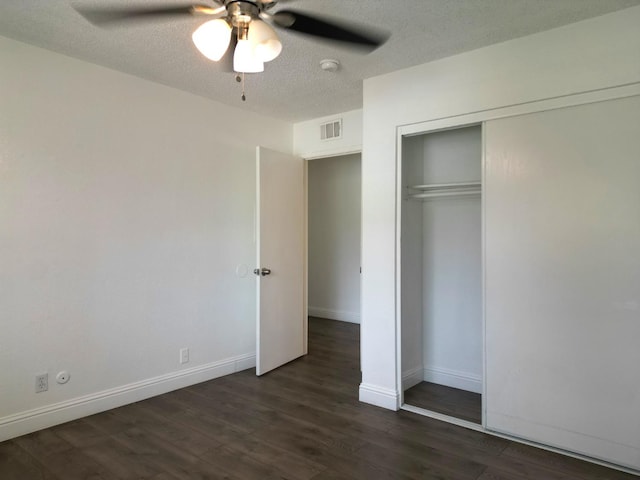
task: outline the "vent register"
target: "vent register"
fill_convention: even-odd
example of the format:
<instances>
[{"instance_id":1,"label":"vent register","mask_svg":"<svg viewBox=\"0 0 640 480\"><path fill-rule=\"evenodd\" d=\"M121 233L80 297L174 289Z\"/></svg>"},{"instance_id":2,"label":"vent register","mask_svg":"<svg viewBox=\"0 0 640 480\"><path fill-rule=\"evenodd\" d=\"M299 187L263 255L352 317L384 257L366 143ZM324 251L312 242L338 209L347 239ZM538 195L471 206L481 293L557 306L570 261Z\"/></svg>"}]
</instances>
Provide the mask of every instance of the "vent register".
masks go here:
<instances>
[{"instance_id":1,"label":"vent register","mask_svg":"<svg viewBox=\"0 0 640 480\"><path fill-rule=\"evenodd\" d=\"M320 136L321 140L330 140L337 139L342 137L342 119L338 119L320 125Z\"/></svg>"}]
</instances>

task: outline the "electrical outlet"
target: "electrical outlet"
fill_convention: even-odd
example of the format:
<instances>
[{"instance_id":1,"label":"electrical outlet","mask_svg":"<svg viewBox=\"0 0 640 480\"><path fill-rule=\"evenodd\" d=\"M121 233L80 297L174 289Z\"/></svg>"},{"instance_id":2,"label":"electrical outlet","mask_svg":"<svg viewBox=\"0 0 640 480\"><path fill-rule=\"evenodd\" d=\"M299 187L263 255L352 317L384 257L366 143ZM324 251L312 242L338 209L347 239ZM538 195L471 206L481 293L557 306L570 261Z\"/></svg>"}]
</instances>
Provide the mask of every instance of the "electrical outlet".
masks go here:
<instances>
[{"instance_id":1,"label":"electrical outlet","mask_svg":"<svg viewBox=\"0 0 640 480\"><path fill-rule=\"evenodd\" d=\"M183 348L181 349L180 350L180 356L179 354L181 364L184 364L189 362L189 349L187 348Z\"/></svg>"},{"instance_id":2,"label":"electrical outlet","mask_svg":"<svg viewBox=\"0 0 640 480\"><path fill-rule=\"evenodd\" d=\"M45 374L38 375L36 376L35 391L36 393L40 393L48 390L48 373L43 373Z\"/></svg>"}]
</instances>

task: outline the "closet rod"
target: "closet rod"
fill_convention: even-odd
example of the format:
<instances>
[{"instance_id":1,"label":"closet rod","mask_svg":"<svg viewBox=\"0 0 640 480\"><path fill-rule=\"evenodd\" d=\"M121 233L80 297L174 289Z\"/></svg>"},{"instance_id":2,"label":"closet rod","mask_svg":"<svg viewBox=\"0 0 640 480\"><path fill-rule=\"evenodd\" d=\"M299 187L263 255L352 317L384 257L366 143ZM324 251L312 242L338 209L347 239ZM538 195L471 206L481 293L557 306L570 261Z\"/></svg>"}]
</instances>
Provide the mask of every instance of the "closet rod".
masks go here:
<instances>
[{"instance_id":1,"label":"closet rod","mask_svg":"<svg viewBox=\"0 0 640 480\"><path fill-rule=\"evenodd\" d=\"M435 192L431 192L421 193L409 195L409 198L421 199L426 198L442 197L453 196L479 195L481 195L481 190L477 189L478 190L469 190L453 191Z\"/></svg>"},{"instance_id":2,"label":"closet rod","mask_svg":"<svg viewBox=\"0 0 640 480\"><path fill-rule=\"evenodd\" d=\"M415 185L411 185L406 188L416 190L428 190L447 189L477 187L481 187L481 182L460 182L458 183L451 183L433 184Z\"/></svg>"}]
</instances>

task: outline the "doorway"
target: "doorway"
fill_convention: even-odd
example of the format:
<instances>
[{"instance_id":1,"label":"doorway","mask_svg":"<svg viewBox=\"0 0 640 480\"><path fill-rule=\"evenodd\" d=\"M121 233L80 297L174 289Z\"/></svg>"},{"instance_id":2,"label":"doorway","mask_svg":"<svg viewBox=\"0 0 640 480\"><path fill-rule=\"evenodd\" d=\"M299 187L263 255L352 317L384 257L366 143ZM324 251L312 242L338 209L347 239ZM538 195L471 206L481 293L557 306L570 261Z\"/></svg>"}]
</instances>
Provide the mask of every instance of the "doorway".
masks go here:
<instances>
[{"instance_id":1,"label":"doorway","mask_svg":"<svg viewBox=\"0 0 640 480\"><path fill-rule=\"evenodd\" d=\"M257 190L256 231L257 265L253 272L257 277L257 323L256 374L260 376L309 352L310 325L309 318L320 320L316 325L323 325L333 335L346 329L349 336L360 335L361 171L361 157L359 153L316 159L312 162L261 147L257 147ZM359 348L356 342L350 342L357 352L357 362L359 366ZM298 299L288 303L287 299Z\"/></svg>"},{"instance_id":2,"label":"doorway","mask_svg":"<svg viewBox=\"0 0 640 480\"><path fill-rule=\"evenodd\" d=\"M360 267L361 235L361 153L314 159L307 162L308 208L308 317L337 322L360 323ZM358 329L355 325L351 327L343 328Z\"/></svg>"},{"instance_id":3,"label":"doorway","mask_svg":"<svg viewBox=\"0 0 640 480\"><path fill-rule=\"evenodd\" d=\"M360 261L361 239L361 153L314 159L307 162L308 283L309 349L323 348L318 338L330 339L334 344L332 348L340 346L342 354L350 353L341 360L344 365L352 365L347 376L353 379L355 388L360 382Z\"/></svg>"}]
</instances>

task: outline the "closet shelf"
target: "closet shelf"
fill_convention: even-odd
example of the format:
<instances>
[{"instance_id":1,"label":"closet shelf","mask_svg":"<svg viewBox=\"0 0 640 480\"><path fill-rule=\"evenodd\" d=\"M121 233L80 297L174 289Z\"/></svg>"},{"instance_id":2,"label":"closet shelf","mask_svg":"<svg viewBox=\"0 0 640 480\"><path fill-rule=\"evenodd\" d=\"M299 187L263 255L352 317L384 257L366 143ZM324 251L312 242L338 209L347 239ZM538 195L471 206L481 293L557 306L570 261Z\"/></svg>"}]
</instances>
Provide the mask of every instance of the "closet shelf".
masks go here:
<instances>
[{"instance_id":1,"label":"closet shelf","mask_svg":"<svg viewBox=\"0 0 640 480\"><path fill-rule=\"evenodd\" d=\"M421 185L412 185L406 187L408 191L407 198L412 199L421 199L441 197L466 196L471 195L481 195L481 182L459 182L457 183L427 184Z\"/></svg>"}]
</instances>

